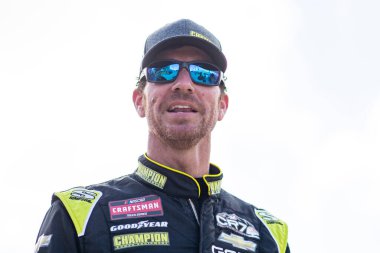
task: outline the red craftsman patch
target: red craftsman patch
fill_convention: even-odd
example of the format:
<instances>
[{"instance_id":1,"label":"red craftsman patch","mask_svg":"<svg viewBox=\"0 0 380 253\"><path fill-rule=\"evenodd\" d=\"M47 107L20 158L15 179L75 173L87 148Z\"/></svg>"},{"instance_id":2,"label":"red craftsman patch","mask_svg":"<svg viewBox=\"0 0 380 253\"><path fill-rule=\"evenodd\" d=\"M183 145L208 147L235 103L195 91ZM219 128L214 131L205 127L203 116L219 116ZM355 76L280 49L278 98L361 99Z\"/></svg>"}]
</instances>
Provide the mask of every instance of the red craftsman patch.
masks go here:
<instances>
[{"instance_id":1,"label":"red craftsman patch","mask_svg":"<svg viewBox=\"0 0 380 253\"><path fill-rule=\"evenodd\" d=\"M150 196L145 196L137 198L115 201L109 202L109 207L111 220L127 219L144 217L161 216L163 215L163 210L161 200L159 196L153 195L148 195Z\"/></svg>"}]
</instances>

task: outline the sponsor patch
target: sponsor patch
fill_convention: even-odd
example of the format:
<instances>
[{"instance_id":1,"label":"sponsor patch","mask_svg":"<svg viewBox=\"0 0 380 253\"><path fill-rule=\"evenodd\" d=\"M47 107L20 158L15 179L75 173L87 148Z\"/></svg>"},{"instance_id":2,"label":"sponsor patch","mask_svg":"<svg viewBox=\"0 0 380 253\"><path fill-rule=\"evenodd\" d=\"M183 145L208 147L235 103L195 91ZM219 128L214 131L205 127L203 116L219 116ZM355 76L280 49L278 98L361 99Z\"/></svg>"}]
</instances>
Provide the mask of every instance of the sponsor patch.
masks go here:
<instances>
[{"instance_id":1,"label":"sponsor patch","mask_svg":"<svg viewBox=\"0 0 380 253\"><path fill-rule=\"evenodd\" d=\"M256 209L256 214L268 224L278 224L283 225L283 224L280 219L277 218L265 210L263 209Z\"/></svg>"},{"instance_id":2,"label":"sponsor patch","mask_svg":"<svg viewBox=\"0 0 380 253\"><path fill-rule=\"evenodd\" d=\"M227 228L244 236L259 239L259 232L255 229L254 225L249 222L246 220L240 217L235 214L229 214L224 212L222 213L218 213L216 216L217 225L223 228Z\"/></svg>"},{"instance_id":3,"label":"sponsor patch","mask_svg":"<svg viewBox=\"0 0 380 253\"><path fill-rule=\"evenodd\" d=\"M231 249L226 249L212 245L211 249L212 251L212 253L240 253L239 251L229 250Z\"/></svg>"},{"instance_id":4,"label":"sponsor patch","mask_svg":"<svg viewBox=\"0 0 380 253\"><path fill-rule=\"evenodd\" d=\"M266 210L262 209L255 209L255 212L257 216L268 230L275 241L277 245L278 249L278 252L283 253L286 251L287 245L288 229L287 224L269 213Z\"/></svg>"},{"instance_id":5,"label":"sponsor patch","mask_svg":"<svg viewBox=\"0 0 380 253\"><path fill-rule=\"evenodd\" d=\"M170 245L169 236L168 232L154 232L150 233L139 233L129 234L117 235L113 236L113 242L114 250L118 250L127 248L143 246L168 246Z\"/></svg>"},{"instance_id":6,"label":"sponsor patch","mask_svg":"<svg viewBox=\"0 0 380 253\"><path fill-rule=\"evenodd\" d=\"M144 180L149 183L161 189L163 189L166 183L167 179L167 177L147 167L140 163L139 163L138 167L136 171L136 175L137 175Z\"/></svg>"},{"instance_id":7,"label":"sponsor patch","mask_svg":"<svg viewBox=\"0 0 380 253\"><path fill-rule=\"evenodd\" d=\"M139 218L157 216L163 216L163 210L161 200L159 196L153 195L148 195L150 196L145 196L137 198L109 202L109 208L111 220L127 219L134 218Z\"/></svg>"},{"instance_id":8,"label":"sponsor patch","mask_svg":"<svg viewBox=\"0 0 380 253\"><path fill-rule=\"evenodd\" d=\"M48 247L50 243L52 236L52 234L48 235L46 235L42 234L38 239L36 244L35 247L35 253L37 253L41 247Z\"/></svg>"},{"instance_id":9,"label":"sponsor patch","mask_svg":"<svg viewBox=\"0 0 380 253\"><path fill-rule=\"evenodd\" d=\"M110 231L113 232L118 231L135 229L138 230L142 228L155 228L160 227L160 228L169 226L167 221L158 221L150 222L149 220L145 220L137 223L127 224L115 225L111 227L110 226Z\"/></svg>"},{"instance_id":10,"label":"sponsor patch","mask_svg":"<svg viewBox=\"0 0 380 253\"><path fill-rule=\"evenodd\" d=\"M219 181L209 182L208 183L210 191L210 195L219 194L221 191L221 180L217 180Z\"/></svg>"},{"instance_id":11,"label":"sponsor patch","mask_svg":"<svg viewBox=\"0 0 380 253\"><path fill-rule=\"evenodd\" d=\"M252 252L255 252L256 250L257 244L251 241L245 240L244 237L238 235L232 234L227 234L223 232L222 232L218 239L220 241L228 243L237 248L243 249L244 250L248 250Z\"/></svg>"},{"instance_id":12,"label":"sponsor patch","mask_svg":"<svg viewBox=\"0 0 380 253\"><path fill-rule=\"evenodd\" d=\"M83 189L76 189L78 190L73 190L70 195L69 199L73 200L77 200L84 201L90 203L96 198L97 194L96 192Z\"/></svg>"}]
</instances>

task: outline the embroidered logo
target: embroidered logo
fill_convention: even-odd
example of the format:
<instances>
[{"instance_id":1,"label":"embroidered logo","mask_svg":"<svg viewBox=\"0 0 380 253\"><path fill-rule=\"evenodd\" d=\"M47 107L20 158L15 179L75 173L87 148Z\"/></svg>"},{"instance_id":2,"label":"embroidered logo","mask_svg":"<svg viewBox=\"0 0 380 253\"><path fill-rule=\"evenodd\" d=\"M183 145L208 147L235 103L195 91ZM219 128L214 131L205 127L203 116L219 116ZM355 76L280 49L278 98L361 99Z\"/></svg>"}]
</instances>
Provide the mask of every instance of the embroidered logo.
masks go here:
<instances>
[{"instance_id":1,"label":"embroidered logo","mask_svg":"<svg viewBox=\"0 0 380 253\"><path fill-rule=\"evenodd\" d=\"M190 31L190 35L195 37L203 39L207 41L211 42L211 40L202 34L199 33L194 31Z\"/></svg>"},{"instance_id":2,"label":"embroidered logo","mask_svg":"<svg viewBox=\"0 0 380 253\"><path fill-rule=\"evenodd\" d=\"M255 228L253 224L252 224L246 220L240 217L235 214L229 214L224 212L222 213L218 213L216 216L217 225L220 227L229 229L240 234L241 235L249 237L258 239L260 238L259 233Z\"/></svg>"},{"instance_id":3,"label":"embroidered logo","mask_svg":"<svg viewBox=\"0 0 380 253\"><path fill-rule=\"evenodd\" d=\"M219 194L221 191L221 180L217 180L219 181L209 182L208 182L210 193L210 195Z\"/></svg>"},{"instance_id":4,"label":"embroidered logo","mask_svg":"<svg viewBox=\"0 0 380 253\"><path fill-rule=\"evenodd\" d=\"M220 241L228 243L237 248L243 249L244 250L248 250L252 252L255 252L256 250L257 244L251 241L246 240L241 236L240 236L233 234L227 234L223 232L222 232L218 239Z\"/></svg>"},{"instance_id":5,"label":"embroidered logo","mask_svg":"<svg viewBox=\"0 0 380 253\"><path fill-rule=\"evenodd\" d=\"M159 196L153 195L148 195L150 196L145 196L137 198L109 202L109 208L111 220L127 219L134 218L139 218L157 216L163 216L163 210L161 200Z\"/></svg>"},{"instance_id":6,"label":"embroidered logo","mask_svg":"<svg viewBox=\"0 0 380 253\"><path fill-rule=\"evenodd\" d=\"M229 249L225 249L220 247L214 246L216 245L212 245L211 249L212 253L240 253L240 252Z\"/></svg>"},{"instance_id":7,"label":"embroidered logo","mask_svg":"<svg viewBox=\"0 0 380 253\"><path fill-rule=\"evenodd\" d=\"M50 243L52 236L52 234L48 235L46 235L42 234L38 239L36 244L35 247L35 253L37 253L41 247L48 247Z\"/></svg>"},{"instance_id":8,"label":"embroidered logo","mask_svg":"<svg viewBox=\"0 0 380 253\"><path fill-rule=\"evenodd\" d=\"M135 229L138 230L142 228L149 228L166 227L168 226L168 222L166 221L153 221L145 220L137 223L127 224L115 225L110 227L110 231L113 232L118 231Z\"/></svg>"},{"instance_id":9,"label":"embroidered logo","mask_svg":"<svg viewBox=\"0 0 380 253\"><path fill-rule=\"evenodd\" d=\"M268 224L276 224L283 225L283 223L277 218L265 210L263 209L256 209L256 214Z\"/></svg>"},{"instance_id":10,"label":"embroidered logo","mask_svg":"<svg viewBox=\"0 0 380 253\"><path fill-rule=\"evenodd\" d=\"M136 174L137 175L144 180L149 183L161 189L163 189L166 183L167 179L167 177L147 167L140 163L137 169Z\"/></svg>"},{"instance_id":11,"label":"embroidered logo","mask_svg":"<svg viewBox=\"0 0 380 253\"><path fill-rule=\"evenodd\" d=\"M96 192L83 189L77 189L72 191L69 198L73 200L77 200L84 201L90 203L96 198L97 194Z\"/></svg>"},{"instance_id":12,"label":"embroidered logo","mask_svg":"<svg viewBox=\"0 0 380 253\"><path fill-rule=\"evenodd\" d=\"M131 234L115 235L113 238L113 242L114 250L118 250L128 248L142 246L168 246L170 245L169 236L168 232L154 232L150 233L137 233Z\"/></svg>"}]
</instances>

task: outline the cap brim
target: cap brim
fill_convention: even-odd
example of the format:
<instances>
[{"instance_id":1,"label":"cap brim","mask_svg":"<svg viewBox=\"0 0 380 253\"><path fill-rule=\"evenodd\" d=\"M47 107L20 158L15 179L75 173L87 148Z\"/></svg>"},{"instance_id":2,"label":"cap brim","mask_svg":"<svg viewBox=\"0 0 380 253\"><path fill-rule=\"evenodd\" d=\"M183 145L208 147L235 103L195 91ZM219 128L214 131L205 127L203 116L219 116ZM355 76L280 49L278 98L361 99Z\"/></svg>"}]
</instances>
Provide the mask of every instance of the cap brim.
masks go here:
<instances>
[{"instance_id":1,"label":"cap brim","mask_svg":"<svg viewBox=\"0 0 380 253\"><path fill-rule=\"evenodd\" d=\"M166 49L171 47L182 46L187 46L185 45L194 46L199 48L209 55L214 62L213 63L219 67L224 73L227 67L227 61L225 55L213 44L203 39L192 36L180 36L178 37L173 37L162 41L157 44L146 53L142 61L141 68L142 69L144 68L152 62L157 54L162 51Z\"/></svg>"}]
</instances>

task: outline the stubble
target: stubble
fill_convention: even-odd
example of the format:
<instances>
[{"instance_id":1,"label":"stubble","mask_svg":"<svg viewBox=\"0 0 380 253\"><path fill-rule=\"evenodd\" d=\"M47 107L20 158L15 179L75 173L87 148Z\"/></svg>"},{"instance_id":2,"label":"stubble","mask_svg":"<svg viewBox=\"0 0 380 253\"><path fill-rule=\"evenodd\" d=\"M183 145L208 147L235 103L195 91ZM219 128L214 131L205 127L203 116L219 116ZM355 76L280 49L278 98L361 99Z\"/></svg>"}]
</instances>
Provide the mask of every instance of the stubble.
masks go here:
<instances>
[{"instance_id":1,"label":"stubble","mask_svg":"<svg viewBox=\"0 0 380 253\"><path fill-rule=\"evenodd\" d=\"M192 148L204 138L210 135L217 121L218 109L216 102L207 108L192 95L184 93L172 93L170 96L164 99L165 102L158 106L158 112L154 110L157 100L153 99L151 101L147 113L147 119L150 132L157 137L164 143L173 148L180 150L184 150ZM188 101L197 105L197 113L199 113L201 117L199 124L195 126L190 124L187 120L179 121L174 125L171 125L164 121L161 115L166 112L169 103L174 100Z\"/></svg>"}]
</instances>

